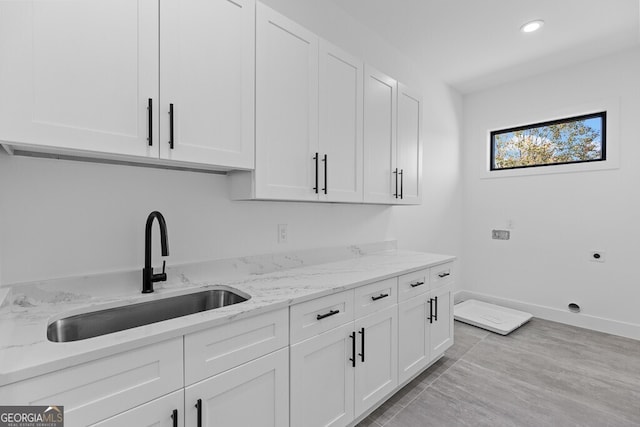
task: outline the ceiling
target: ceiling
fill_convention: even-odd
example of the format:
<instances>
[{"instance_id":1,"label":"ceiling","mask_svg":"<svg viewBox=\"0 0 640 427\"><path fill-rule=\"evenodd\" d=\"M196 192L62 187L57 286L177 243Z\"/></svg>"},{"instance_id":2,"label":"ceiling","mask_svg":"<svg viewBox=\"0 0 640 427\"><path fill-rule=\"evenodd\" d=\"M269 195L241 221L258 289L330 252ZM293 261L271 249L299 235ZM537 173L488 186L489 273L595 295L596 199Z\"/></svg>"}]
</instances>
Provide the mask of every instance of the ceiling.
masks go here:
<instances>
[{"instance_id":1,"label":"ceiling","mask_svg":"<svg viewBox=\"0 0 640 427\"><path fill-rule=\"evenodd\" d=\"M640 45L640 0L330 0L348 14L385 39L412 60L463 93L467 93L568 65L592 59L606 54ZM520 25L535 19L545 20L544 28L536 33L524 34L519 31Z\"/></svg>"}]
</instances>

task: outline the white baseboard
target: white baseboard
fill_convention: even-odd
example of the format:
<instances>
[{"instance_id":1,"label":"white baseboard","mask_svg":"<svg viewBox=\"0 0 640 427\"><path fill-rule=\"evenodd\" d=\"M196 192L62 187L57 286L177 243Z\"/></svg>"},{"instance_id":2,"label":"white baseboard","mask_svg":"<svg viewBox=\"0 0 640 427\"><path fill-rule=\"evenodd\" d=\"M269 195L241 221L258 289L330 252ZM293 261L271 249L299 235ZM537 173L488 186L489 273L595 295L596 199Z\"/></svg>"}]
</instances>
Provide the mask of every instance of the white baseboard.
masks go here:
<instances>
[{"instance_id":1,"label":"white baseboard","mask_svg":"<svg viewBox=\"0 0 640 427\"><path fill-rule=\"evenodd\" d=\"M473 299L504 306L510 308L531 313L535 317L602 332L634 339L640 340L640 325L587 315L582 313L574 313L545 306L537 305L515 300L507 299L470 291L461 290L454 293L454 304L466 300Z\"/></svg>"}]
</instances>

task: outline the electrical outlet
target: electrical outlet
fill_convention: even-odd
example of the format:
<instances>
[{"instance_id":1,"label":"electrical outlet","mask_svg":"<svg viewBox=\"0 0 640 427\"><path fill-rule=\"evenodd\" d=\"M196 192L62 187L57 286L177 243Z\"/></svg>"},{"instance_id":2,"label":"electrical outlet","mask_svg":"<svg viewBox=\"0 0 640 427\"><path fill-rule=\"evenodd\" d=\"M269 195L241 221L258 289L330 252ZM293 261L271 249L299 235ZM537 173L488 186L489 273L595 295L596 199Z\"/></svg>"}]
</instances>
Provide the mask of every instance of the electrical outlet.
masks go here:
<instances>
[{"instance_id":1,"label":"electrical outlet","mask_svg":"<svg viewBox=\"0 0 640 427\"><path fill-rule=\"evenodd\" d=\"M287 243L288 239L288 228L287 224L278 224L278 243L282 244L283 243Z\"/></svg>"},{"instance_id":2,"label":"electrical outlet","mask_svg":"<svg viewBox=\"0 0 640 427\"><path fill-rule=\"evenodd\" d=\"M501 240L509 240L510 238L510 231L508 230L494 230L496 229L492 230L492 239Z\"/></svg>"},{"instance_id":3,"label":"electrical outlet","mask_svg":"<svg viewBox=\"0 0 640 427\"><path fill-rule=\"evenodd\" d=\"M590 253L590 257L589 259L594 262L598 262L603 263L605 262L605 253L601 251L591 251Z\"/></svg>"}]
</instances>

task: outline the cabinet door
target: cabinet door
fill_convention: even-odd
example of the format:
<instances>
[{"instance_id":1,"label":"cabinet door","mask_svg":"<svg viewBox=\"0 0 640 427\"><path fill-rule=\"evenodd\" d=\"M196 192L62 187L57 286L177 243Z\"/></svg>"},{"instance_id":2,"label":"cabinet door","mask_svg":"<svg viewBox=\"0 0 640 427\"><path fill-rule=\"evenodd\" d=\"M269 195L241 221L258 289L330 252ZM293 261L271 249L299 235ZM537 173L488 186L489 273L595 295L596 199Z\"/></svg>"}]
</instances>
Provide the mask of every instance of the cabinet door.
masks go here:
<instances>
[{"instance_id":1,"label":"cabinet door","mask_svg":"<svg viewBox=\"0 0 640 427\"><path fill-rule=\"evenodd\" d=\"M407 380L420 371L428 364L430 347L429 340L429 334L430 330L428 325L429 309L428 299L424 294L410 299L403 302L398 305L398 323L399 327L398 338L398 344L399 384Z\"/></svg>"},{"instance_id":2,"label":"cabinet door","mask_svg":"<svg viewBox=\"0 0 640 427\"><path fill-rule=\"evenodd\" d=\"M355 326L357 334L357 366L355 376L355 416L358 416L371 407L395 388L398 383L398 344L397 304L376 313L355 321Z\"/></svg>"},{"instance_id":3,"label":"cabinet door","mask_svg":"<svg viewBox=\"0 0 640 427\"><path fill-rule=\"evenodd\" d=\"M319 140L321 159L321 189L320 200L351 202L362 202L362 156L363 146L362 131L363 109L363 62L321 39L320 43L319 72Z\"/></svg>"},{"instance_id":4,"label":"cabinet door","mask_svg":"<svg viewBox=\"0 0 640 427\"><path fill-rule=\"evenodd\" d=\"M85 150L103 153L158 157L158 14L158 0L70 0L66 1L0 1L0 56L4 65L0 69L0 140L38 147L46 151L54 149ZM153 146L149 145L148 99L152 101L153 120L151 129Z\"/></svg>"},{"instance_id":5,"label":"cabinet door","mask_svg":"<svg viewBox=\"0 0 640 427\"><path fill-rule=\"evenodd\" d=\"M255 0L161 0L160 52L161 64L161 102L159 106L161 127L160 145L162 158L180 161L193 162L236 168L253 169L254 147L254 86ZM173 150L169 145L171 125L170 105L173 105Z\"/></svg>"},{"instance_id":6,"label":"cabinet door","mask_svg":"<svg viewBox=\"0 0 640 427\"><path fill-rule=\"evenodd\" d=\"M354 419L354 368L350 359L354 357L353 350L353 321L347 324L291 346L291 426L331 426L335 427L348 425Z\"/></svg>"},{"instance_id":7,"label":"cabinet door","mask_svg":"<svg viewBox=\"0 0 640 427\"><path fill-rule=\"evenodd\" d=\"M85 426L108 418L182 388L183 384L183 337L177 337L169 340L84 363L0 387L0 401L4 405L49 405L53 396L58 405L64 406L65 422L70 426Z\"/></svg>"},{"instance_id":8,"label":"cabinet door","mask_svg":"<svg viewBox=\"0 0 640 427\"><path fill-rule=\"evenodd\" d=\"M103 421L96 424L92 424L93 427L119 427L126 426L149 427L180 427L184 426L184 415L183 411L184 403L184 391L180 390L137 407ZM174 415L177 421L174 424Z\"/></svg>"},{"instance_id":9,"label":"cabinet door","mask_svg":"<svg viewBox=\"0 0 640 427\"><path fill-rule=\"evenodd\" d=\"M409 90L406 86L398 84L398 101L397 156L397 165L400 170L400 203L407 204L419 204L421 200L421 179L422 147L421 143L422 99L419 93Z\"/></svg>"},{"instance_id":10,"label":"cabinet door","mask_svg":"<svg viewBox=\"0 0 640 427\"><path fill-rule=\"evenodd\" d=\"M396 136L397 81L381 73L369 66L365 66L364 121L364 201L374 203L392 203L396 201L398 180L395 172L396 156Z\"/></svg>"},{"instance_id":11,"label":"cabinet door","mask_svg":"<svg viewBox=\"0 0 640 427\"><path fill-rule=\"evenodd\" d=\"M430 359L432 360L441 355L447 349L453 345L453 333L454 329L453 320L453 309L452 286L448 285L437 289L430 294L433 301L433 313L435 317L430 325L430 342L431 346L430 353Z\"/></svg>"},{"instance_id":12,"label":"cabinet door","mask_svg":"<svg viewBox=\"0 0 640 427\"><path fill-rule=\"evenodd\" d=\"M319 190L314 190L320 159L314 160L318 147L318 39L316 35L258 2L257 9L256 80L256 146L255 197L262 198L300 200L317 200Z\"/></svg>"},{"instance_id":13,"label":"cabinet door","mask_svg":"<svg viewBox=\"0 0 640 427\"><path fill-rule=\"evenodd\" d=\"M185 388L185 426L228 426L277 427L289 425L289 372L288 349L283 349ZM197 402L200 402L202 424L198 423Z\"/></svg>"}]
</instances>

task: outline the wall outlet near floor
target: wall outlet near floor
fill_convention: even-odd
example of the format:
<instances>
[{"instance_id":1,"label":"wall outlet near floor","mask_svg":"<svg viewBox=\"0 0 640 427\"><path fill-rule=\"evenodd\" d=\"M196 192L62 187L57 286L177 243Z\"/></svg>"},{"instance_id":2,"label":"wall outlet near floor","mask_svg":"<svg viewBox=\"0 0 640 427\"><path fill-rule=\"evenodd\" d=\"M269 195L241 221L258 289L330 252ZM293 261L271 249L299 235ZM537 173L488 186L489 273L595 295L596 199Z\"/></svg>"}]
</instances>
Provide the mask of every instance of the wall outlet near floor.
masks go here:
<instances>
[{"instance_id":1,"label":"wall outlet near floor","mask_svg":"<svg viewBox=\"0 0 640 427\"><path fill-rule=\"evenodd\" d=\"M499 240L509 240L510 238L510 231L508 230L498 230L494 229L493 231L492 229L492 239Z\"/></svg>"},{"instance_id":2,"label":"wall outlet near floor","mask_svg":"<svg viewBox=\"0 0 640 427\"><path fill-rule=\"evenodd\" d=\"M601 251L592 251L591 250L589 259L594 262L598 262L603 263L605 262L605 253Z\"/></svg>"},{"instance_id":3,"label":"wall outlet near floor","mask_svg":"<svg viewBox=\"0 0 640 427\"><path fill-rule=\"evenodd\" d=\"M287 224L278 224L278 244L287 243L288 239L288 228Z\"/></svg>"}]
</instances>

